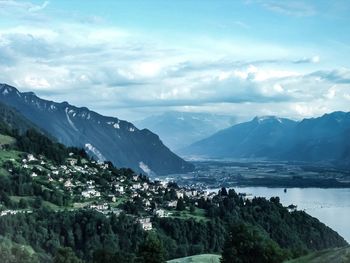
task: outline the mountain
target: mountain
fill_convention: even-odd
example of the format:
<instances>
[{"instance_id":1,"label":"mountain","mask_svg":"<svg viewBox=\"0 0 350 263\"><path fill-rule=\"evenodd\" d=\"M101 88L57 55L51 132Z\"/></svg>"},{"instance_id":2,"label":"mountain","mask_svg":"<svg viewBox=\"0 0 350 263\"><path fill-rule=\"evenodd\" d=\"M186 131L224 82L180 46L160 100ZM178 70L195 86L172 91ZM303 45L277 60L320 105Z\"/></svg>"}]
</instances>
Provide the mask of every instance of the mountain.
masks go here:
<instances>
[{"instance_id":1,"label":"mountain","mask_svg":"<svg viewBox=\"0 0 350 263\"><path fill-rule=\"evenodd\" d=\"M203 140L197 142L186 148L180 151L185 155L222 158L261 158L275 160L282 160L311 162L328 161L334 163L345 165L350 165L350 143L348 139L350 132L350 113L340 112L334 112L317 118L307 119L298 122L287 119L272 116L262 117L256 117L251 121L235 125L227 129L221 131Z\"/></svg>"},{"instance_id":2,"label":"mountain","mask_svg":"<svg viewBox=\"0 0 350 263\"><path fill-rule=\"evenodd\" d=\"M169 146L172 150L176 151L189 145L197 141L205 138L222 129L229 127L235 123L235 119L230 116L202 113L181 112L171 111L170 112L166 112L160 115L151 116L145 119L134 122L137 127L146 128L158 134L164 143Z\"/></svg>"},{"instance_id":3,"label":"mountain","mask_svg":"<svg viewBox=\"0 0 350 263\"><path fill-rule=\"evenodd\" d=\"M296 122L287 119L283 119L271 116L267 116L265 117L255 117L252 121L238 124L218 132L211 136L198 142L197 142L186 148L181 150L181 152L187 155L196 155L209 158L214 157L223 158L227 157L234 158L254 158L263 157L267 153L272 153L267 150L273 148L283 137L286 134L295 127Z\"/></svg>"},{"instance_id":4,"label":"mountain","mask_svg":"<svg viewBox=\"0 0 350 263\"><path fill-rule=\"evenodd\" d=\"M5 125L3 124L6 124L6 128L11 128L9 129L17 130L21 133L22 133L29 129L34 129L39 130L39 128L21 115L18 111L13 108L6 105L7 104L0 103L0 124L3 128Z\"/></svg>"},{"instance_id":5,"label":"mountain","mask_svg":"<svg viewBox=\"0 0 350 263\"><path fill-rule=\"evenodd\" d=\"M83 147L89 154L102 161L109 160L119 167L129 167L149 174L153 172L157 174L163 174L187 172L193 170L193 165L185 161L172 152L162 143L157 135L146 129L139 130L131 123L116 118L103 116L84 107L80 108L73 106L66 102L58 103L42 99L38 97L32 92L27 92L21 93L15 88L5 84L0 84L0 102L1 102L14 108L22 114L29 120L39 127L43 129L56 138L60 142L68 146Z\"/></svg>"},{"instance_id":6,"label":"mountain","mask_svg":"<svg viewBox=\"0 0 350 263\"><path fill-rule=\"evenodd\" d=\"M334 112L332 113L323 115L322 117L302 120L297 126L289 140L292 142L288 149L282 157L285 159L303 160L310 161L322 161L327 160L346 166L350 165L350 144L349 140L350 132L350 113L342 112Z\"/></svg>"}]
</instances>

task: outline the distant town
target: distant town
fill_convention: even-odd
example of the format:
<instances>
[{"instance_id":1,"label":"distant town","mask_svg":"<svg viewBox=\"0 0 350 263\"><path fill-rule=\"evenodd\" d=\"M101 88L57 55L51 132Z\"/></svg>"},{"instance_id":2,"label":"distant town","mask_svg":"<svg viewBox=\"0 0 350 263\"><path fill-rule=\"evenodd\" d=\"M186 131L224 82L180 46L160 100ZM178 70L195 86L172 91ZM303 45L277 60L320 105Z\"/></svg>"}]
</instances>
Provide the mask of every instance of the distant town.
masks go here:
<instances>
[{"instance_id":1,"label":"distant town","mask_svg":"<svg viewBox=\"0 0 350 263\"><path fill-rule=\"evenodd\" d=\"M290 187L308 187L331 188L346 188L350 187L350 171L323 164L318 165L305 163L259 161L219 161L198 161L194 162L196 169L193 173L179 174L159 178L169 181L176 181L180 186L205 190L210 189L216 189L221 187L252 186L281 187L289 188Z\"/></svg>"}]
</instances>

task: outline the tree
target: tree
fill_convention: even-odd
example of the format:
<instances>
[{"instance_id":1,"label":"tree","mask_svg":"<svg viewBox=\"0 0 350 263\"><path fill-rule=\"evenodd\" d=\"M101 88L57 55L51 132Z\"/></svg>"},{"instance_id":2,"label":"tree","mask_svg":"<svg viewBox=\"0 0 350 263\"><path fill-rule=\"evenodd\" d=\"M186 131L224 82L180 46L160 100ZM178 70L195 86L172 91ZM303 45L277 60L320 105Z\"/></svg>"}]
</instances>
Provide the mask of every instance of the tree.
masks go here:
<instances>
[{"instance_id":1,"label":"tree","mask_svg":"<svg viewBox=\"0 0 350 263\"><path fill-rule=\"evenodd\" d=\"M65 247L63 248L59 248L57 251L53 261L55 263L82 263L82 262L75 254L71 248Z\"/></svg>"},{"instance_id":2,"label":"tree","mask_svg":"<svg viewBox=\"0 0 350 263\"><path fill-rule=\"evenodd\" d=\"M278 244L267 237L260 230L253 226L241 223L233 226L225 242L222 254L221 263L278 263L282 262L287 258L287 254L278 246Z\"/></svg>"},{"instance_id":3,"label":"tree","mask_svg":"<svg viewBox=\"0 0 350 263\"><path fill-rule=\"evenodd\" d=\"M154 233L150 233L146 238L146 240L140 245L137 262L142 263L164 263L165 261L165 252L162 244L158 238Z\"/></svg>"},{"instance_id":4,"label":"tree","mask_svg":"<svg viewBox=\"0 0 350 263\"><path fill-rule=\"evenodd\" d=\"M227 196L228 194L227 189L224 187L222 187L221 192L221 196Z\"/></svg>"},{"instance_id":5,"label":"tree","mask_svg":"<svg viewBox=\"0 0 350 263\"><path fill-rule=\"evenodd\" d=\"M193 213L195 212L195 205L194 204L190 204L190 208L189 206L190 210L190 212Z\"/></svg>"},{"instance_id":6,"label":"tree","mask_svg":"<svg viewBox=\"0 0 350 263\"><path fill-rule=\"evenodd\" d=\"M182 198L179 198L177 202L176 210L181 211L185 210L185 206L184 202Z\"/></svg>"},{"instance_id":7,"label":"tree","mask_svg":"<svg viewBox=\"0 0 350 263\"><path fill-rule=\"evenodd\" d=\"M100 250L96 250L93 254L93 262L96 263L110 263L115 262L114 259L114 254L110 252L103 249L98 249Z\"/></svg>"},{"instance_id":8,"label":"tree","mask_svg":"<svg viewBox=\"0 0 350 263\"><path fill-rule=\"evenodd\" d=\"M34 201L33 206L35 209L38 209L42 207L43 203L43 201L41 197L39 196L37 196Z\"/></svg>"}]
</instances>

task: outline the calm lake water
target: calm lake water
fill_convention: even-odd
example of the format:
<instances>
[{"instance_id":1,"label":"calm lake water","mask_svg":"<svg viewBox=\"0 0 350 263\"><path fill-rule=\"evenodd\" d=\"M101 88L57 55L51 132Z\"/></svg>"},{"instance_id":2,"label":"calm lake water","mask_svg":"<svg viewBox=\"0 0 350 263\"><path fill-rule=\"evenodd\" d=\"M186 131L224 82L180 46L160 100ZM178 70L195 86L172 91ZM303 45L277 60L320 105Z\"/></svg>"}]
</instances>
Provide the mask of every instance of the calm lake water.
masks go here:
<instances>
[{"instance_id":1,"label":"calm lake water","mask_svg":"<svg viewBox=\"0 0 350 263\"><path fill-rule=\"evenodd\" d=\"M292 204L297 205L298 210L304 210L309 214L317 218L322 222L336 231L350 243L350 189L331 189L309 188L291 188L287 189L287 193L284 193L284 188L251 187L235 187L235 191L238 193L249 193L256 196L269 198L275 196L279 196L281 203L285 206Z\"/></svg>"}]
</instances>

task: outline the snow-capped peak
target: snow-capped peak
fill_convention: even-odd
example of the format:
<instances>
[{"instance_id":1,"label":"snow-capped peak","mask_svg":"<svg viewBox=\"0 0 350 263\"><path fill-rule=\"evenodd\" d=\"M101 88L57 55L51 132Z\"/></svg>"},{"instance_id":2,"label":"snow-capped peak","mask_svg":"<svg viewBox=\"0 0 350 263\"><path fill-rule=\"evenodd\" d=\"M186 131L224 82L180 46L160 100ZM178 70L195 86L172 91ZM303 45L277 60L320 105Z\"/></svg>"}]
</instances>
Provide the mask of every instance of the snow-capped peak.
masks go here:
<instances>
[{"instance_id":1,"label":"snow-capped peak","mask_svg":"<svg viewBox=\"0 0 350 263\"><path fill-rule=\"evenodd\" d=\"M283 121L282 119L275 116L259 116L255 118L258 122L258 123L262 123L268 121L276 121L280 123L284 122Z\"/></svg>"}]
</instances>

